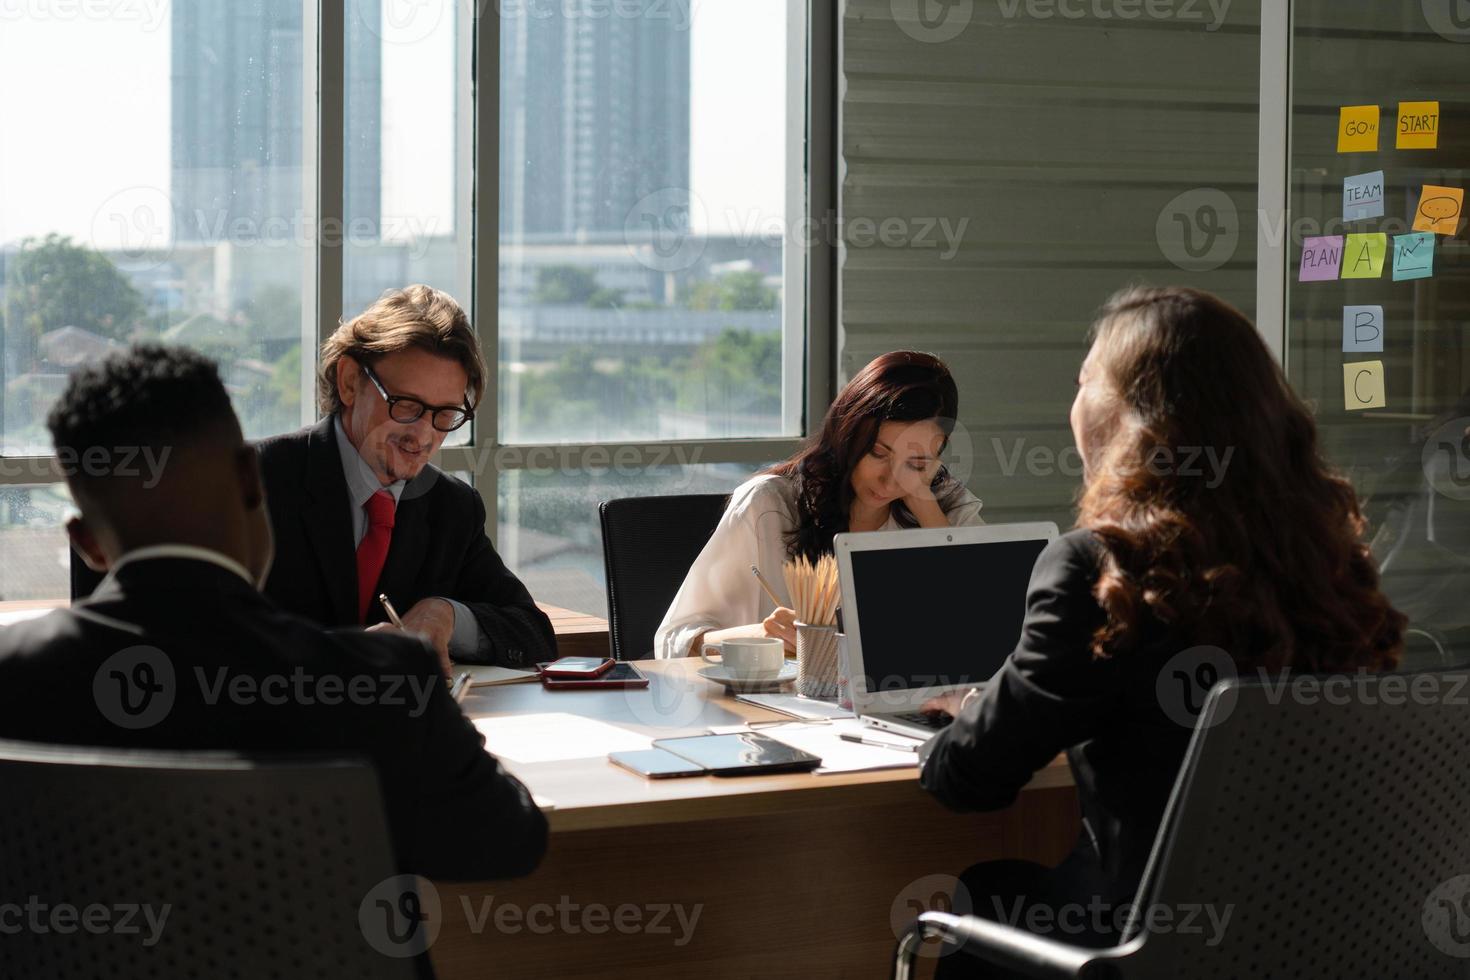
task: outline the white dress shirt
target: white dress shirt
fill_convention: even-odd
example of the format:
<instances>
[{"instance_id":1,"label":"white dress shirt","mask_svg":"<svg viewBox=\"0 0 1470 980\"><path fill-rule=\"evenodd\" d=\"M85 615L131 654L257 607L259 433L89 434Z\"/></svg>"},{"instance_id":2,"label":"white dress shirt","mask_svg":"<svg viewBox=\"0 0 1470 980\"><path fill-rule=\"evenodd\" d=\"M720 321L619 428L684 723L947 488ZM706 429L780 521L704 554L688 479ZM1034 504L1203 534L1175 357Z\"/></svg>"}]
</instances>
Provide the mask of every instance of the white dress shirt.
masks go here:
<instances>
[{"instance_id":1,"label":"white dress shirt","mask_svg":"<svg viewBox=\"0 0 1470 980\"><path fill-rule=\"evenodd\" d=\"M110 565L107 578L112 578L121 567L134 562L158 559L181 559L207 562L223 568L237 575L253 587L259 589L260 584L252 579L246 568L238 562L218 551L198 546L182 544L159 544L136 548L125 553Z\"/></svg>"},{"instance_id":2,"label":"white dress shirt","mask_svg":"<svg viewBox=\"0 0 1470 980\"><path fill-rule=\"evenodd\" d=\"M693 639L704 632L761 622L775 607L749 569L754 563L788 609L791 605L781 568L788 557L786 535L798 525L794 482L788 478L770 474L755 477L736 489L716 529L691 568L654 637L655 656L662 659L689 656ZM981 525L981 501L965 490L945 514L951 526ZM891 515L879 531L895 530L900 528Z\"/></svg>"}]
</instances>

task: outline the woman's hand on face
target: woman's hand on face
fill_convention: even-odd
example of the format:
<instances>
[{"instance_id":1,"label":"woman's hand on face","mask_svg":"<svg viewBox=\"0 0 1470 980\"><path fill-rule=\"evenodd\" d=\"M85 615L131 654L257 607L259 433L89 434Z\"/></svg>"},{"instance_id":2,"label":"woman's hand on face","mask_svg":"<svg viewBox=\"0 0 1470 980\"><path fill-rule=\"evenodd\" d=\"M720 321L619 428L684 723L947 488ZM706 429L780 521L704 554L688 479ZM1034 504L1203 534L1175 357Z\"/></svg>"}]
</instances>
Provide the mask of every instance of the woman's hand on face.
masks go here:
<instances>
[{"instance_id":1,"label":"woman's hand on face","mask_svg":"<svg viewBox=\"0 0 1470 980\"><path fill-rule=\"evenodd\" d=\"M796 612L792 609L780 606L764 619L763 624L764 632L766 636L782 639L788 651L795 651L796 633L795 628Z\"/></svg>"},{"instance_id":2,"label":"woman's hand on face","mask_svg":"<svg viewBox=\"0 0 1470 980\"><path fill-rule=\"evenodd\" d=\"M925 527L947 526L947 519L932 490L932 483L942 463L936 459L925 464L923 471L915 470L904 464L899 479L900 488L904 491L903 502L913 516Z\"/></svg>"}]
</instances>

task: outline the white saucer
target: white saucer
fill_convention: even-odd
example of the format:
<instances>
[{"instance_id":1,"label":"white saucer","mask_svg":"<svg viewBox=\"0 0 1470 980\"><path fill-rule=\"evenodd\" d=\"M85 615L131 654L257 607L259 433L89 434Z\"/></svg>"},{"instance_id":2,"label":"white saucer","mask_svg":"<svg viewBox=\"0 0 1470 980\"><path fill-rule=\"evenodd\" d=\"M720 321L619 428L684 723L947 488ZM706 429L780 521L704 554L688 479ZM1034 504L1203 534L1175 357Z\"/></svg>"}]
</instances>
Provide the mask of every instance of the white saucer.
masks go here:
<instances>
[{"instance_id":1,"label":"white saucer","mask_svg":"<svg viewBox=\"0 0 1470 980\"><path fill-rule=\"evenodd\" d=\"M753 680L730 676L722 665L706 666L698 671L699 675L707 679L723 685L732 692L756 692L772 689L795 680L798 674L797 665L793 662L788 662L782 668L779 674L773 678Z\"/></svg>"}]
</instances>

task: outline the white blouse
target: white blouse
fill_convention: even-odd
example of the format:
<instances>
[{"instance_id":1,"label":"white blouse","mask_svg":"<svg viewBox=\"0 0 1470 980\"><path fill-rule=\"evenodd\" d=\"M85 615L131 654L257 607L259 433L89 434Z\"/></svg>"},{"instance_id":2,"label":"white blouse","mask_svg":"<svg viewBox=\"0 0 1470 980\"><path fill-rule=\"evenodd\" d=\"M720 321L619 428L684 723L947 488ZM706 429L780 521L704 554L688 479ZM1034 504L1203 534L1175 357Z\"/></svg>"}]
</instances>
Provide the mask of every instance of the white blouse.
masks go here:
<instances>
[{"instance_id":1,"label":"white blouse","mask_svg":"<svg viewBox=\"0 0 1470 980\"><path fill-rule=\"evenodd\" d=\"M692 566L653 638L657 658L688 657L693 640L704 632L760 622L776 608L749 569L754 563L788 609L791 605L781 569L788 556L786 535L797 526L796 492L794 480L770 474L755 477L737 488L712 536ZM982 502L965 489L946 514L951 526L981 525ZM880 531L896 530L900 527L891 515Z\"/></svg>"}]
</instances>

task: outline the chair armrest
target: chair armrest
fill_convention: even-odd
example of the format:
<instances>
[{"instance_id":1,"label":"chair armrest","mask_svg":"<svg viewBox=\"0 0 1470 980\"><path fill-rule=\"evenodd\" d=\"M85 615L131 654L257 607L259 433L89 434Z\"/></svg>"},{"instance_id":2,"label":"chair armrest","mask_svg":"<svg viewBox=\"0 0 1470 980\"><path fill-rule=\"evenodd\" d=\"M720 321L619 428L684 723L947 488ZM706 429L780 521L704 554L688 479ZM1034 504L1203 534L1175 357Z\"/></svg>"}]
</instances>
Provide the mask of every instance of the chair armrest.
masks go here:
<instances>
[{"instance_id":1,"label":"chair armrest","mask_svg":"<svg viewBox=\"0 0 1470 980\"><path fill-rule=\"evenodd\" d=\"M919 943L925 938L938 937L954 942L965 953L997 966L1043 980L1083 980L1112 974L1111 967L1100 960L1100 950L1063 944L1026 931L972 916L960 916L937 912L924 912L900 941L896 956L894 980L909 980Z\"/></svg>"}]
</instances>

